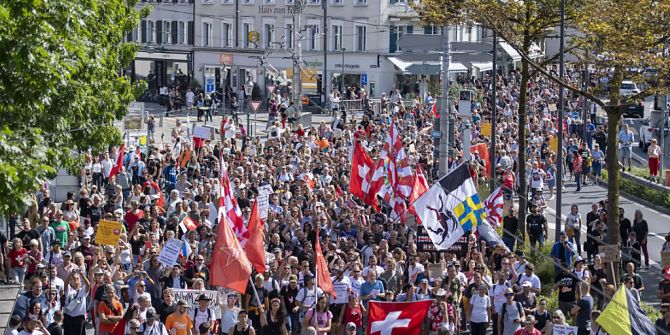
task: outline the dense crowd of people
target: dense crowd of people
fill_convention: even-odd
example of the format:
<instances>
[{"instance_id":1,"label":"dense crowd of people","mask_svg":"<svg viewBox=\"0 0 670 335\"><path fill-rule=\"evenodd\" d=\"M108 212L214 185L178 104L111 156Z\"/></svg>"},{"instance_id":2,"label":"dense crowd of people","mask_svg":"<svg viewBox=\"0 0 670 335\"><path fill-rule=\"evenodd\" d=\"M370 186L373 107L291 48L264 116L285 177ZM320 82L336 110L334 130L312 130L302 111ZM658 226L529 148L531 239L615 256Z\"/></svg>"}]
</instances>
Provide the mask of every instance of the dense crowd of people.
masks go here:
<instances>
[{"instance_id":1,"label":"dense crowd of people","mask_svg":"<svg viewBox=\"0 0 670 335\"><path fill-rule=\"evenodd\" d=\"M472 139L462 139L457 127L455 156L449 159L450 166L467 162L478 182L486 179L486 163L477 155L464 152L465 142L491 144L491 136L497 137L495 169L505 195L502 244L487 243L469 232L460 248L444 252L420 251L415 222L391 218L388 205L377 213L347 192L351 173L351 151L354 141L362 141L376 159L392 123L398 128L412 167L421 167L431 182L438 176L432 131L436 98L430 94L405 104L397 90L390 92L380 113L368 113L358 119L339 106L331 120L305 129L280 111L283 95L272 98L278 106L263 138L223 130L219 139L194 143L182 123L172 130L172 144L161 147L150 141L146 151L127 146L119 173L112 173L119 148L102 153L92 153L83 169L84 182L78 193L68 193L68 200L55 204L45 186L35 196L35 205L17 220L17 232L3 241L3 259L8 280L24 286L10 321L10 331L22 330L22 334L84 334L86 327L98 334L190 335L195 334L349 334L364 334L369 301L433 301L423 325L424 334L487 334L492 327L494 335L552 334L554 325L574 325L581 334L606 334L595 321L614 292L614 283L608 282L597 245L605 240L606 203L597 201L589 210L574 205L550 254L556 265L554 281L542 282L516 242L519 228L514 199L519 178L527 178L531 196L527 228L531 247L542 247L547 241L546 197L554 197L557 177L575 181L577 192L586 184L600 182L606 142L601 140L603 127L568 118L563 162L556 162L556 151L550 147L550 137L556 135L557 86L546 79L534 79L529 85L527 162L518 162L519 72L507 71L496 76L497 100L490 103L491 75L473 79L470 88L477 92L472 105ZM245 222L249 220L252 205L261 188L272 187L265 223L266 273L253 273L247 292L236 292L211 286L210 268L219 218L221 166L225 161L233 192ZM646 241L649 231L641 212L637 212L631 222L622 210L623 283L639 295L645 288L637 269L650 264ZM337 298L323 293L315 279L315 247L317 235L324 250ZM108 246L97 243L100 220L123 222L118 246ZM185 242L177 263L167 267L159 259L165 245L173 237ZM658 290L663 303L670 303L670 270ZM492 108L497 108L498 124L491 135L481 132L483 123L490 122ZM549 289L557 291L558 307L550 311L547 300L538 296ZM518 176L518 164L528 164L528 176ZM198 226L193 230L180 228L187 218ZM565 164L565 176L557 176L557 164ZM332 103L339 103L339 92L333 92ZM570 80L576 80L577 72L569 74Z\"/></svg>"}]
</instances>

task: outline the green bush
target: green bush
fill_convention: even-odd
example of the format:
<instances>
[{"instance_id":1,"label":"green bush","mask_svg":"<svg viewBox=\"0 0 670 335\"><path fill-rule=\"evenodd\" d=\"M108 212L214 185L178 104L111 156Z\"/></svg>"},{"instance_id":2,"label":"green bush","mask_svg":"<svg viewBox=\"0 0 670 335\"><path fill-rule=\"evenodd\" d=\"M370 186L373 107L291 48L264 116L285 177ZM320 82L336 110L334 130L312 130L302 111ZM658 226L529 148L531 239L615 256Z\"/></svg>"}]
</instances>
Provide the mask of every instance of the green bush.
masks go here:
<instances>
[{"instance_id":1,"label":"green bush","mask_svg":"<svg viewBox=\"0 0 670 335\"><path fill-rule=\"evenodd\" d=\"M640 302L640 305L645 314L648 316L652 323L655 323L657 319L662 318L662 314L658 309L643 302Z\"/></svg>"},{"instance_id":2,"label":"green bush","mask_svg":"<svg viewBox=\"0 0 670 335\"><path fill-rule=\"evenodd\" d=\"M526 245L524 252L528 261L535 266L535 273L540 279L542 286L541 295L550 295L555 276L553 259L549 256L552 246L551 244L545 244L545 246L540 249L540 253L530 250L530 246Z\"/></svg>"},{"instance_id":3,"label":"green bush","mask_svg":"<svg viewBox=\"0 0 670 335\"><path fill-rule=\"evenodd\" d=\"M639 198L650 202L661 207L670 208L670 193L655 190L636 183L634 181L623 178L619 179L620 190L625 193L633 195ZM603 179L607 181L607 171L603 171Z\"/></svg>"}]
</instances>

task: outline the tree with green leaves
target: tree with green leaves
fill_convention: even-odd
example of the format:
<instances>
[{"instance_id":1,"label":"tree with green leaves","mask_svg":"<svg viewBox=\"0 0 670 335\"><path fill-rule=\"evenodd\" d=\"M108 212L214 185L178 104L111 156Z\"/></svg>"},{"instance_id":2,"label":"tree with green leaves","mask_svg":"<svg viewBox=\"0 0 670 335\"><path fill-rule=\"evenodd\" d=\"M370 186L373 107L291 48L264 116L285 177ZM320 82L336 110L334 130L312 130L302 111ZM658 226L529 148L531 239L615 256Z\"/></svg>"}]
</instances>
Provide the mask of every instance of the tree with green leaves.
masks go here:
<instances>
[{"instance_id":1,"label":"tree with green leaves","mask_svg":"<svg viewBox=\"0 0 670 335\"><path fill-rule=\"evenodd\" d=\"M121 75L122 68L134 59L137 45L124 42L125 35L137 26L142 14L134 8L135 0L14 0L0 2L0 108L0 214L7 215L22 209L40 184L54 177L58 168L66 168L74 173L82 163L79 153L87 151L99 152L121 142L120 131L112 124L124 116L128 105L141 89L142 83L132 84L130 79Z\"/></svg>"},{"instance_id":2,"label":"tree with green leaves","mask_svg":"<svg viewBox=\"0 0 670 335\"><path fill-rule=\"evenodd\" d=\"M496 32L500 38L504 40L527 56L522 59L519 101L518 157L519 195L519 225L523 242L525 237L525 227L526 211L528 199L526 174L527 166L522 162L526 162L527 112L528 84L531 78L537 74L537 70L532 70L530 55L534 44L540 44L547 38L556 34L552 29L560 23L558 0L510 1L468 0L423 0L413 5L423 21L429 24L439 25L443 26L457 24L478 23ZM568 14L571 19L580 1L574 0L568 0L570 10ZM554 59L545 59L538 66L544 66L556 60Z\"/></svg>"}]
</instances>

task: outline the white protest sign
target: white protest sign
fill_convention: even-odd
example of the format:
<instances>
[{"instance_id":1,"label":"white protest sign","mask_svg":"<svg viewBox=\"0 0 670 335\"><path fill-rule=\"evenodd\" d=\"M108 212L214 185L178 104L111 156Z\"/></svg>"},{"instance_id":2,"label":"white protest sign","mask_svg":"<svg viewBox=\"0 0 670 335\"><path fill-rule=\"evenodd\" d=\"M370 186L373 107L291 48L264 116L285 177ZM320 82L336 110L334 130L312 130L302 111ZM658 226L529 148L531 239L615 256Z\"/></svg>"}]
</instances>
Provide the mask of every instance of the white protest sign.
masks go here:
<instances>
[{"instance_id":1,"label":"white protest sign","mask_svg":"<svg viewBox=\"0 0 670 335\"><path fill-rule=\"evenodd\" d=\"M259 214L262 220L266 220L268 216L269 204L269 198L270 194L274 193L273 189L271 185L264 185L259 187L258 191L259 193L257 197Z\"/></svg>"},{"instance_id":2,"label":"white protest sign","mask_svg":"<svg viewBox=\"0 0 670 335\"><path fill-rule=\"evenodd\" d=\"M210 299L209 303L209 307L216 307L218 291L210 290L203 290L181 289L172 289L176 301L183 300L187 302L193 308L198 305L197 299L202 293Z\"/></svg>"},{"instance_id":3,"label":"white protest sign","mask_svg":"<svg viewBox=\"0 0 670 335\"><path fill-rule=\"evenodd\" d=\"M166 266L171 267L177 263L182 243L181 241L175 238L172 238L166 242L161 251L158 259L160 263Z\"/></svg>"},{"instance_id":4,"label":"white protest sign","mask_svg":"<svg viewBox=\"0 0 670 335\"><path fill-rule=\"evenodd\" d=\"M191 137L205 139L210 139L211 135L211 129L207 127L201 126L195 126L193 130L193 136Z\"/></svg>"},{"instance_id":5,"label":"white protest sign","mask_svg":"<svg viewBox=\"0 0 670 335\"><path fill-rule=\"evenodd\" d=\"M554 324L553 327L553 334L556 335L577 335L578 333L578 328L573 326L565 325L558 325Z\"/></svg>"}]
</instances>

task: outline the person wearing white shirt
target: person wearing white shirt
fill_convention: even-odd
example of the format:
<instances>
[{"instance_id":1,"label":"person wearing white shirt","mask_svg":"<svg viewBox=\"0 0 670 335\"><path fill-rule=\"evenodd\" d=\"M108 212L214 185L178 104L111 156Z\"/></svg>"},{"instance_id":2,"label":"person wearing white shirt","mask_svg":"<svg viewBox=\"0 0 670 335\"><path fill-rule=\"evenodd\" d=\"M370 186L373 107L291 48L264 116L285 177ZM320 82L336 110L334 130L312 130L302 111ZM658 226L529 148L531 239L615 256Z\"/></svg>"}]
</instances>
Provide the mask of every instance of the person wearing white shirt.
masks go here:
<instances>
[{"instance_id":1,"label":"person wearing white shirt","mask_svg":"<svg viewBox=\"0 0 670 335\"><path fill-rule=\"evenodd\" d=\"M408 269L409 283L415 284L418 275L425 272L425 269L423 265L419 262L417 262L418 256L413 256L415 257L410 256Z\"/></svg>"},{"instance_id":2,"label":"person wearing white shirt","mask_svg":"<svg viewBox=\"0 0 670 335\"><path fill-rule=\"evenodd\" d=\"M539 294L541 290L541 281L539 277L534 273L534 265L531 263L526 263L524 269L524 273L520 274L516 282L517 288L521 288L520 287L524 282L528 282L531 284L531 288L534 293Z\"/></svg>"},{"instance_id":3,"label":"person wearing white shirt","mask_svg":"<svg viewBox=\"0 0 670 335\"><path fill-rule=\"evenodd\" d=\"M478 294L472 296L469 301L469 311L465 311L470 315L469 317L472 335L485 335L488 325L491 320L491 300L487 294L487 286L483 284L478 287Z\"/></svg>"},{"instance_id":4,"label":"person wearing white shirt","mask_svg":"<svg viewBox=\"0 0 670 335\"><path fill-rule=\"evenodd\" d=\"M209 306L211 299L204 294L200 294L197 299L198 306L193 308L190 312L189 316L193 323L193 333L199 333L199 326L203 323L207 322L211 325L216 318L216 316L214 312Z\"/></svg>"}]
</instances>

